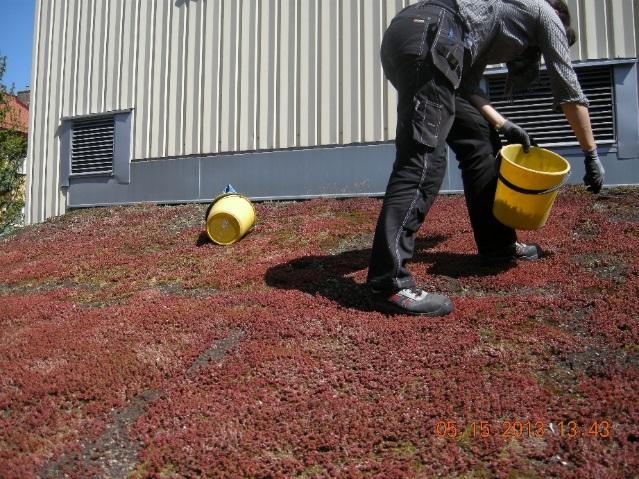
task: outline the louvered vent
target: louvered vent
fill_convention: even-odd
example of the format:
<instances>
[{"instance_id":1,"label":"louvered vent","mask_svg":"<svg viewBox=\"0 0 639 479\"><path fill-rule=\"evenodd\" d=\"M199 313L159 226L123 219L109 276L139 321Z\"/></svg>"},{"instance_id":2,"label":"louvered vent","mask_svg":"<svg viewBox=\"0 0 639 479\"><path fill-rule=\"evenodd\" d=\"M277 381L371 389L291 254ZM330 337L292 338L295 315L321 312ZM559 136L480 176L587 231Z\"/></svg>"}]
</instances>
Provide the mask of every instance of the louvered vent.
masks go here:
<instances>
[{"instance_id":1,"label":"louvered vent","mask_svg":"<svg viewBox=\"0 0 639 479\"><path fill-rule=\"evenodd\" d=\"M512 100L504 96L506 75L500 74L487 77L489 93L493 106L503 115L524 128L531 134L540 146L573 146L578 144L570 126L562 113L553 112L553 100L547 71L543 70L537 83L529 90L522 94L516 94ZM612 70L611 66L596 66L577 69L577 76L584 92L590 102L590 114L593 129L597 143L611 143L615 141L614 109Z\"/></svg>"},{"instance_id":2,"label":"louvered vent","mask_svg":"<svg viewBox=\"0 0 639 479\"><path fill-rule=\"evenodd\" d=\"M108 116L74 120L72 130L71 153L71 175L96 174L111 174L113 170L114 138L114 116Z\"/></svg>"}]
</instances>

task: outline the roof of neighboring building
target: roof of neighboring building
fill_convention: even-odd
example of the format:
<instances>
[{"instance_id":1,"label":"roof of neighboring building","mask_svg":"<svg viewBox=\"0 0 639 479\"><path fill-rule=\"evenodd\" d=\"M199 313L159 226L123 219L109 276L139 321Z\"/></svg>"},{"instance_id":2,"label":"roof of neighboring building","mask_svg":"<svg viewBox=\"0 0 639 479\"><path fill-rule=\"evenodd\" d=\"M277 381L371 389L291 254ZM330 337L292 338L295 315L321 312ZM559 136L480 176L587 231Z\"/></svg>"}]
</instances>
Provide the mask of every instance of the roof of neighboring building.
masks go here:
<instances>
[{"instance_id":1,"label":"roof of neighboring building","mask_svg":"<svg viewBox=\"0 0 639 479\"><path fill-rule=\"evenodd\" d=\"M28 131L29 123L29 110L28 106L19 101L15 95L5 93L4 96L8 110L4 119L0 124L0 129L9 129L24 133L25 135Z\"/></svg>"}]
</instances>

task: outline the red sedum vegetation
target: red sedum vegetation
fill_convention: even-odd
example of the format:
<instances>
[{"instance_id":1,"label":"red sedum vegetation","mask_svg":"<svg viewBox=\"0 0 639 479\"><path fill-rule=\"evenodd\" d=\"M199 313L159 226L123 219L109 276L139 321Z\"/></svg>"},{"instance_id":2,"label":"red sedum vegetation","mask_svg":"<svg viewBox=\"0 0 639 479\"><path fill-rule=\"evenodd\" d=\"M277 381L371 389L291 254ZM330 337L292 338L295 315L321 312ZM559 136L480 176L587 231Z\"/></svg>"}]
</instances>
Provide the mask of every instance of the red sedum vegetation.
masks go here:
<instances>
[{"instance_id":1,"label":"red sedum vegetation","mask_svg":"<svg viewBox=\"0 0 639 479\"><path fill-rule=\"evenodd\" d=\"M364 199L258 204L256 230L229 248L211 244L202 233L205 205L123 207L75 211L41 225L26 228L0 242L0 478L70 477L361 478L367 477L568 478L629 477L639 469L639 253L638 189L612 190L598 198L574 189L560 195L544 230L521 234L521 239L540 243L549 254L540 261L496 269L479 265L462 197L439 197L422 231L411 268L420 282L454 297L456 310L444 319L388 317L370 309L364 284L371 239L380 201Z\"/></svg>"}]
</instances>

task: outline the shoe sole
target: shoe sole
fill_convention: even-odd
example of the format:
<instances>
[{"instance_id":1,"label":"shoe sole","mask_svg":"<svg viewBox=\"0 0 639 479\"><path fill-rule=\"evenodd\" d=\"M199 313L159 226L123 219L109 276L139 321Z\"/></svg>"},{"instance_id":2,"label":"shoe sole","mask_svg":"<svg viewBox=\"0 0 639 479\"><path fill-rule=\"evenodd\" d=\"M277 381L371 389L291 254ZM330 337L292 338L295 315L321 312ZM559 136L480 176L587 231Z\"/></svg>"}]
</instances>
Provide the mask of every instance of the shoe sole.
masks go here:
<instances>
[{"instance_id":1,"label":"shoe sole","mask_svg":"<svg viewBox=\"0 0 639 479\"><path fill-rule=\"evenodd\" d=\"M502 265L518 261L537 261L540 257L538 254L533 256L511 257L505 257L486 259L481 259L481 265L484 266Z\"/></svg>"},{"instance_id":2,"label":"shoe sole","mask_svg":"<svg viewBox=\"0 0 639 479\"><path fill-rule=\"evenodd\" d=\"M448 305L432 312L418 312L407 310L395 305L381 302L377 303L373 302L373 307L378 311L390 315L405 315L416 316L439 317L445 316L451 313L454 310L452 302Z\"/></svg>"}]
</instances>

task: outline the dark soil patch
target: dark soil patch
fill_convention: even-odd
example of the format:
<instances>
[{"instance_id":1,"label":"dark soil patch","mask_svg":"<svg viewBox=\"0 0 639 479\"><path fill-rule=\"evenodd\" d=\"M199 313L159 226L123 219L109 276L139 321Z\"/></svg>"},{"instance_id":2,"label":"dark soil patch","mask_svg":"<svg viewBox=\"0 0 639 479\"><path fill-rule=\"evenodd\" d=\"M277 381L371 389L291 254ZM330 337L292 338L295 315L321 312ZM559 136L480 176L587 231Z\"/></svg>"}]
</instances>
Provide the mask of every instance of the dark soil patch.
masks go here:
<instances>
[{"instance_id":1,"label":"dark soil patch","mask_svg":"<svg viewBox=\"0 0 639 479\"><path fill-rule=\"evenodd\" d=\"M591 377L600 377L605 376L612 370L620 367L625 368L639 365L639 352L630 353L623 350L614 350L604 347L593 347L588 347L583 351L572 354L563 360L566 366L573 370Z\"/></svg>"},{"instance_id":2,"label":"dark soil patch","mask_svg":"<svg viewBox=\"0 0 639 479\"><path fill-rule=\"evenodd\" d=\"M187 374L192 374L197 372L202 369L207 367L220 361L232 350L238 345L244 333L240 329L232 332L229 336L220 340L216 341L214 345L201 353L191 365L187 371Z\"/></svg>"},{"instance_id":3,"label":"dark soil patch","mask_svg":"<svg viewBox=\"0 0 639 479\"><path fill-rule=\"evenodd\" d=\"M617 283L624 283L631 268L628 263L629 258L624 259L612 254L606 253L586 253L573 256L573 261L577 264L593 274L598 278L611 280Z\"/></svg>"},{"instance_id":4,"label":"dark soil patch","mask_svg":"<svg viewBox=\"0 0 639 479\"><path fill-rule=\"evenodd\" d=\"M111 421L107 424L104 432L95 440L84 439L79 444L76 451L65 453L55 461L47 464L41 470L39 476L44 479L51 479L64 477L69 473L75 475L81 470L88 475L85 477L123 478L128 477L138 463L138 452L143 445L140 441L132 440L129 436L129 429L132 424L145 413L148 405L157 399L161 394L157 391L147 391L134 398L130 405L123 409L113 413Z\"/></svg>"},{"instance_id":5,"label":"dark soil patch","mask_svg":"<svg viewBox=\"0 0 639 479\"><path fill-rule=\"evenodd\" d=\"M608 191L598 197L598 201L594 204L594 210L603 214L611 221L619 221L635 223L639 223L639 208L636 202L635 189L620 189Z\"/></svg>"},{"instance_id":6,"label":"dark soil patch","mask_svg":"<svg viewBox=\"0 0 639 479\"><path fill-rule=\"evenodd\" d=\"M332 255L337 255L348 252L367 249L371 248L373 240L373 233L365 233L354 236L350 236L339 239L336 245L328 249L328 253Z\"/></svg>"}]
</instances>

